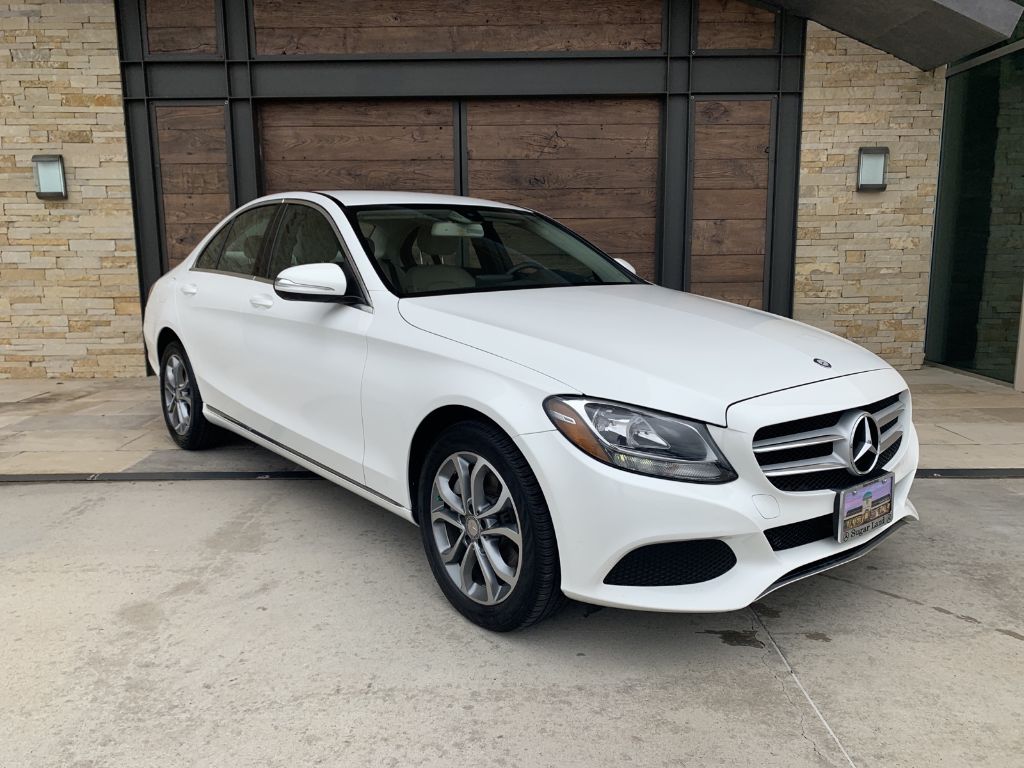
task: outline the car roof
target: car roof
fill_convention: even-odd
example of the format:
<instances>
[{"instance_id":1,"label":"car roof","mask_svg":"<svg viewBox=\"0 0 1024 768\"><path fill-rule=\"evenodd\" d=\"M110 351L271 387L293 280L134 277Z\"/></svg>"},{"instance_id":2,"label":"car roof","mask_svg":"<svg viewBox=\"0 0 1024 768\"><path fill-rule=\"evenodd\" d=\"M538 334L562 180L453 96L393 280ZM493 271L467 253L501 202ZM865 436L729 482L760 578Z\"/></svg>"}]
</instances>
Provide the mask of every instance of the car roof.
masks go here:
<instances>
[{"instance_id":1,"label":"car roof","mask_svg":"<svg viewBox=\"0 0 1024 768\"><path fill-rule=\"evenodd\" d=\"M423 205L476 205L523 210L518 206L495 201L463 196L399 191L343 190L324 190L319 193L330 196L347 206L402 204Z\"/></svg>"}]
</instances>

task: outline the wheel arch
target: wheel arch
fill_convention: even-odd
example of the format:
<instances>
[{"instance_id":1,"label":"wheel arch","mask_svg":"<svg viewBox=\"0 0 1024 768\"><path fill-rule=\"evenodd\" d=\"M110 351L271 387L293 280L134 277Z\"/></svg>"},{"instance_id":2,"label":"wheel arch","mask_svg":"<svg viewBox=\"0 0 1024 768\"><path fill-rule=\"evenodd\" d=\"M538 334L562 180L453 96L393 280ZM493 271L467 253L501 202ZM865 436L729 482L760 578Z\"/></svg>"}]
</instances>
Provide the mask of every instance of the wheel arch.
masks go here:
<instances>
[{"instance_id":1,"label":"wheel arch","mask_svg":"<svg viewBox=\"0 0 1024 768\"><path fill-rule=\"evenodd\" d=\"M177 342L184 350L184 345L177 333L171 328L166 326L160 330L157 337L156 354L156 359L159 366L165 348L172 342Z\"/></svg>"},{"instance_id":2,"label":"wheel arch","mask_svg":"<svg viewBox=\"0 0 1024 768\"><path fill-rule=\"evenodd\" d=\"M443 431L454 424L466 421L477 421L500 430L514 440L508 429L481 411L466 405L451 404L436 408L421 421L413 435L410 447L407 468L407 482L415 523L415 510L420 470L424 459L432 444Z\"/></svg>"}]
</instances>

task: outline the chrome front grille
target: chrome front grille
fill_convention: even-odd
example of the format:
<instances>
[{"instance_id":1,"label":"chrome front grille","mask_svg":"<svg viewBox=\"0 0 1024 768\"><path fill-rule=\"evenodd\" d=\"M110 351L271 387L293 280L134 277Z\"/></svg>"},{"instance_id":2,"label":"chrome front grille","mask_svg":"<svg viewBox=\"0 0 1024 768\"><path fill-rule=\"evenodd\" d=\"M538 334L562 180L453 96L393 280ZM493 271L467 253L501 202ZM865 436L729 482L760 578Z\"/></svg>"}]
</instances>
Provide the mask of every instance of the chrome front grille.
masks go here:
<instances>
[{"instance_id":1,"label":"chrome front grille","mask_svg":"<svg viewBox=\"0 0 1024 768\"><path fill-rule=\"evenodd\" d=\"M757 462L770 481L782 490L803 491L845 486L881 473L883 466L894 458L905 429L905 396L901 393L861 407L823 414L761 428L754 436L753 449ZM879 458L874 469L866 474L857 474L849 470L850 445L852 426L863 413L871 414L879 428Z\"/></svg>"}]
</instances>

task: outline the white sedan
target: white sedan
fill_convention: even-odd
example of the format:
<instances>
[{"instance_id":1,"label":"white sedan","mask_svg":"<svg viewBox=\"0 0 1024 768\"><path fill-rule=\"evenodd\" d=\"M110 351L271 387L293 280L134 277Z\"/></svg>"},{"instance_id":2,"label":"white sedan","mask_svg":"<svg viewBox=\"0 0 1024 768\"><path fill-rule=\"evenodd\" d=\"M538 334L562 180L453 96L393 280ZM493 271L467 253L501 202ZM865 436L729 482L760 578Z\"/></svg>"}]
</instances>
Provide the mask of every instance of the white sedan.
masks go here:
<instances>
[{"instance_id":1,"label":"white sedan","mask_svg":"<svg viewBox=\"0 0 1024 768\"><path fill-rule=\"evenodd\" d=\"M663 611L726 611L740 608L783 585L858 557L917 514L908 497L919 456L909 393L901 376L877 356L845 340L779 316L651 285L553 220L517 206L459 197L384 191L277 194L248 203L221 222L185 261L156 282L147 303L144 328L150 364L159 372L163 410L170 435L185 450L208 447L217 428L232 430L419 525L433 577L455 608L479 626L502 631L524 627L549 615L566 596L593 604Z\"/></svg>"}]
</instances>

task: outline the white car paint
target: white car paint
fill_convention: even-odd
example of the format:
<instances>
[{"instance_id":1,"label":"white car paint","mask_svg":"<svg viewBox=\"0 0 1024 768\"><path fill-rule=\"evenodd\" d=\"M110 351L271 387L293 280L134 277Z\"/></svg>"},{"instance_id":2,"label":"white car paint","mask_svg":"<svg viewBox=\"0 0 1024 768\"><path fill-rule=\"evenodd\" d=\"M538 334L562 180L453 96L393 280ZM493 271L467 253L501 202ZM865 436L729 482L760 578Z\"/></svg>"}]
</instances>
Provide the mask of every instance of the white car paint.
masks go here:
<instances>
[{"instance_id":1,"label":"white car paint","mask_svg":"<svg viewBox=\"0 0 1024 768\"><path fill-rule=\"evenodd\" d=\"M147 304L143 331L154 370L161 332L178 335L192 361L208 419L292 460L412 521L409 450L418 427L436 409L456 405L476 410L498 424L514 440L535 473L549 505L558 541L563 591L574 598L599 604L669 611L731 610L747 605L796 568L844 553L862 543L825 540L773 552L763 530L831 513L834 491L782 492L771 484L757 465L750 444L759 427L863 405L906 390L902 377L880 358L834 335L766 313L650 285L611 285L397 298L382 282L340 206L391 203L475 204L514 209L501 203L415 193L335 192L276 194L242 207L292 200L312 202L334 221L369 300L362 306L281 300L268 281L205 272L191 268L216 227L184 262L156 282ZM602 464L581 452L555 429L541 405L547 396L575 394L604 398L703 421L740 478L722 485L703 485L639 475ZM603 578L621 556L644 544L708 537L724 539L737 554L738 565L717 579L689 586L629 587L604 585ZM896 475L894 522L875 537L918 515L907 497L919 457L907 392L903 444L888 466ZM754 497L774 498L775 515L767 519Z\"/></svg>"},{"instance_id":2,"label":"white car paint","mask_svg":"<svg viewBox=\"0 0 1024 768\"><path fill-rule=\"evenodd\" d=\"M771 314L657 286L645 285L575 287L551 297L550 291L512 291L417 298L399 302L400 315L413 326L469 344L543 372L569 385L572 391L646 407L717 424L724 424L728 404L773 391L887 366L879 358L855 344L800 323ZM813 362L815 357L827 359L833 367L826 369Z\"/></svg>"}]
</instances>

